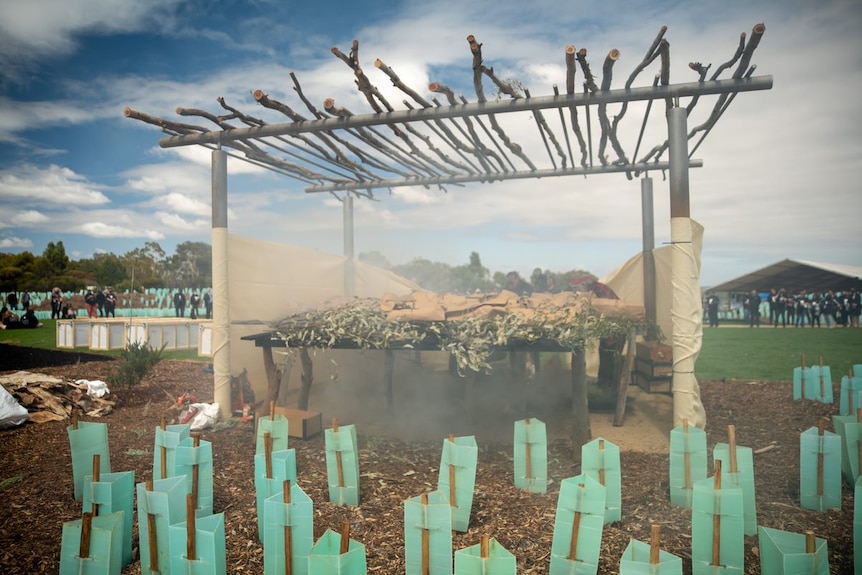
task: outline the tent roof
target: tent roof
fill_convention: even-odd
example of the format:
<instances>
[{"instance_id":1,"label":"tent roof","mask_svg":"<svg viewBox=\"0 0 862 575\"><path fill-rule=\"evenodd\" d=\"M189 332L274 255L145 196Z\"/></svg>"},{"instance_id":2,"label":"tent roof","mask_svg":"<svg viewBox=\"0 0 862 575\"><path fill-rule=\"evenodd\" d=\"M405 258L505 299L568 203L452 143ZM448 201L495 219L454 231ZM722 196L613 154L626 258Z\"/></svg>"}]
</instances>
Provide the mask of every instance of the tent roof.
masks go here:
<instances>
[{"instance_id":1,"label":"tent roof","mask_svg":"<svg viewBox=\"0 0 862 575\"><path fill-rule=\"evenodd\" d=\"M786 290L792 293L809 292L841 291L862 285L862 267L786 259L763 268L710 288L709 291L740 292L754 290L765 292L773 288Z\"/></svg>"}]
</instances>

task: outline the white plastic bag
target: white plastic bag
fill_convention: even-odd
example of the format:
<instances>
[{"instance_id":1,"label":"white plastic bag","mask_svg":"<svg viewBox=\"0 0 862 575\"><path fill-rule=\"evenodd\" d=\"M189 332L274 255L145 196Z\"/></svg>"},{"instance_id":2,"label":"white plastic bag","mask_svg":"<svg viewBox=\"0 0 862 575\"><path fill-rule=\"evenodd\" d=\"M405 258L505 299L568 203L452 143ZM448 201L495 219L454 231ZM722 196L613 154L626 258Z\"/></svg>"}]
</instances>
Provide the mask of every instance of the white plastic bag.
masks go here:
<instances>
[{"instance_id":1,"label":"white plastic bag","mask_svg":"<svg viewBox=\"0 0 862 575\"><path fill-rule=\"evenodd\" d=\"M105 382L100 380L93 380L79 379L74 382L78 385L87 385L87 394L98 398L102 397L110 392Z\"/></svg>"},{"instance_id":2,"label":"white plastic bag","mask_svg":"<svg viewBox=\"0 0 862 575\"><path fill-rule=\"evenodd\" d=\"M196 431L212 427L218 421L220 413L220 407L218 403L209 404L203 403L197 403L189 405L189 410L195 413L189 422L190 430Z\"/></svg>"},{"instance_id":3,"label":"white plastic bag","mask_svg":"<svg viewBox=\"0 0 862 575\"><path fill-rule=\"evenodd\" d=\"M20 405L16 399L0 384L0 429L3 429L21 425L29 419L29 415L27 409Z\"/></svg>"}]
</instances>

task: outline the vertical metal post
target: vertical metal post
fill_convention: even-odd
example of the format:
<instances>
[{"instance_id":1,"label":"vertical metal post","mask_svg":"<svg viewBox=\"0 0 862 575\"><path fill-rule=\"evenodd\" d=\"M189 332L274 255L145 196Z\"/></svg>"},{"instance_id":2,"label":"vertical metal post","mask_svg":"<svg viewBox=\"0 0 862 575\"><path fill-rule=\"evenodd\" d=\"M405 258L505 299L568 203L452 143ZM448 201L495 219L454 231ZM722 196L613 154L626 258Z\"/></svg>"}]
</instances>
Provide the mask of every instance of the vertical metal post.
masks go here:
<instances>
[{"instance_id":1,"label":"vertical metal post","mask_svg":"<svg viewBox=\"0 0 862 575\"><path fill-rule=\"evenodd\" d=\"M656 296L656 274L654 254L655 242L653 187L652 177L645 176L641 181L642 215L643 283L644 289L643 298L647 320L653 325L657 325Z\"/></svg>"},{"instance_id":2,"label":"vertical metal post","mask_svg":"<svg viewBox=\"0 0 862 575\"><path fill-rule=\"evenodd\" d=\"M671 218L680 217L690 218L689 183L689 170L687 136L687 124L686 109L678 106L668 109L669 153L669 164L670 206Z\"/></svg>"},{"instance_id":3,"label":"vertical metal post","mask_svg":"<svg viewBox=\"0 0 862 575\"><path fill-rule=\"evenodd\" d=\"M227 154L219 149L212 152L212 266L213 288L213 345L214 401L219 403L223 417L230 417L231 411L230 327L228 277L227 196Z\"/></svg>"},{"instance_id":4,"label":"vertical metal post","mask_svg":"<svg viewBox=\"0 0 862 575\"><path fill-rule=\"evenodd\" d=\"M345 297L351 298L355 296L355 279L354 256L354 232L353 209L353 196L347 194L343 200L343 232L344 236L343 241L344 255L346 258L344 270L344 293Z\"/></svg>"}]
</instances>

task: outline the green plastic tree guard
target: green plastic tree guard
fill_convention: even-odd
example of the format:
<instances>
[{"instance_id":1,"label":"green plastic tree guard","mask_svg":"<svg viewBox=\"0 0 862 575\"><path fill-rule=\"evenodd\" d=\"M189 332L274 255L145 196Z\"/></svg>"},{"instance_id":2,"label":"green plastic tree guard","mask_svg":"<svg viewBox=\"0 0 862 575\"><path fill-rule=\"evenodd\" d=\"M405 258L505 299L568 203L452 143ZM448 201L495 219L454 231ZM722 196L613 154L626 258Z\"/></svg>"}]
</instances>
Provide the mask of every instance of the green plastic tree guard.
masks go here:
<instances>
[{"instance_id":1,"label":"green plastic tree guard","mask_svg":"<svg viewBox=\"0 0 862 575\"><path fill-rule=\"evenodd\" d=\"M612 443L600 437L582 446L581 452L582 462L582 472L597 481L607 489L606 495L605 524L607 524L621 520L621 477L619 448Z\"/></svg>"},{"instance_id":2,"label":"green plastic tree guard","mask_svg":"<svg viewBox=\"0 0 862 575\"><path fill-rule=\"evenodd\" d=\"M761 575L830 575L827 544L826 540L808 535L810 541L806 541L806 534L789 532L760 526L759 531L759 544L761 571Z\"/></svg>"},{"instance_id":3,"label":"green plastic tree guard","mask_svg":"<svg viewBox=\"0 0 862 575\"><path fill-rule=\"evenodd\" d=\"M284 481L296 482L296 461L294 449L271 452L270 462L267 463L266 453L257 454L254 459L255 467L255 485L258 520L258 529L259 539L263 544L265 529L264 519L265 515L265 501L274 495L283 493L283 487Z\"/></svg>"},{"instance_id":4,"label":"green plastic tree guard","mask_svg":"<svg viewBox=\"0 0 862 575\"><path fill-rule=\"evenodd\" d=\"M862 364L853 364L852 369L853 377L862 377Z\"/></svg>"},{"instance_id":5,"label":"green plastic tree guard","mask_svg":"<svg viewBox=\"0 0 862 575\"><path fill-rule=\"evenodd\" d=\"M707 477L707 437L704 431L684 423L671 431L670 436L669 469L669 479L671 503L679 507L690 508L692 503L693 485Z\"/></svg>"},{"instance_id":6,"label":"green plastic tree guard","mask_svg":"<svg viewBox=\"0 0 862 575\"><path fill-rule=\"evenodd\" d=\"M327 529L323 536L313 546L308 557L308 573L316 575L367 575L367 570L365 546L351 539L347 551L341 554L341 535L331 529Z\"/></svg>"},{"instance_id":7,"label":"green plastic tree guard","mask_svg":"<svg viewBox=\"0 0 862 575\"><path fill-rule=\"evenodd\" d=\"M713 459L722 463L721 467L723 476L722 480L727 487L730 483L741 488L743 495L744 530L745 536L752 536L757 534L757 522L754 477L753 454L751 448L740 446L735 447L737 470L734 474L731 469L730 446L724 443L717 443L713 451Z\"/></svg>"},{"instance_id":8,"label":"green plastic tree guard","mask_svg":"<svg viewBox=\"0 0 862 575\"><path fill-rule=\"evenodd\" d=\"M854 415L857 408L862 407L862 376L852 376L854 377L844 376L841 381L839 405L839 415L846 416Z\"/></svg>"},{"instance_id":9,"label":"green plastic tree guard","mask_svg":"<svg viewBox=\"0 0 862 575\"><path fill-rule=\"evenodd\" d=\"M695 483L692 505L692 575L742 575L744 567L744 529L743 490L735 485L720 485L720 489L716 489L716 481L714 477Z\"/></svg>"},{"instance_id":10,"label":"green plastic tree guard","mask_svg":"<svg viewBox=\"0 0 862 575\"><path fill-rule=\"evenodd\" d=\"M515 575L517 567L515 556L492 538L483 543L455 551L454 559L455 563L454 575Z\"/></svg>"},{"instance_id":11,"label":"green plastic tree guard","mask_svg":"<svg viewBox=\"0 0 862 575\"><path fill-rule=\"evenodd\" d=\"M140 483L136 485L140 550L141 570L144 575L172 575L171 564L169 526L175 524L186 522L186 509L185 505L187 494L185 478L181 476L152 480L152 490L148 491L146 483Z\"/></svg>"},{"instance_id":12,"label":"green plastic tree guard","mask_svg":"<svg viewBox=\"0 0 862 575\"><path fill-rule=\"evenodd\" d=\"M841 508L841 440L840 436L817 427L813 427L800 434L800 503L802 508L820 511L824 511Z\"/></svg>"},{"instance_id":13,"label":"green plastic tree guard","mask_svg":"<svg viewBox=\"0 0 862 575\"><path fill-rule=\"evenodd\" d=\"M177 424L173 425L166 425L164 430L158 425L155 430L154 451L153 477L156 479L162 479L176 475L175 464L175 451L180 442L190 437L190 426L187 424ZM163 470L163 459L164 461L164 473Z\"/></svg>"},{"instance_id":14,"label":"green plastic tree guard","mask_svg":"<svg viewBox=\"0 0 862 575\"><path fill-rule=\"evenodd\" d=\"M193 493L193 488L195 481L195 473L197 477L197 492L195 516L200 517L213 514L213 469L212 446L211 442L200 441L198 448L194 446L194 438L190 437L181 441L175 448L175 456L174 475L186 477L187 493Z\"/></svg>"},{"instance_id":15,"label":"green plastic tree guard","mask_svg":"<svg viewBox=\"0 0 862 575\"><path fill-rule=\"evenodd\" d=\"M843 416L833 415L832 418L833 427L836 434L840 435L842 446L841 450L842 456L842 473L848 485L854 485L857 476L854 471L851 465L851 459L855 457L858 459L857 453L852 453L848 450L847 427L856 423L856 415Z\"/></svg>"},{"instance_id":16,"label":"green plastic tree guard","mask_svg":"<svg viewBox=\"0 0 862 575\"><path fill-rule=\"evenodd\" d=\"M853 521L854 553L854 557L855 573L862 573L862 476L855 482L854 501L854 517Z\"/></svg>"},{"instance_id":17,"label":"green plastic tree guard","mask_svg":"<svg viewBox=\"0 0 862 575\"><path fill-rule=\"evenodd\" d=\"M289 483L289 501L285 501L283 484L282 490L265 500L264 507L264 575L284 575L286 571L287 550L288 540L290 544L291 570L292 575L308 575L308 556L313 545L313 502L292 479Z\"/></svg>"},{"instance_id":18,"label":"green plastic tree guard","mask_svg":"<svg viewBox=\"0 0 862 575\"><path fill-rule=\"evenodd\" d=\"M406 575L420 575L425 571L430 575L448 575L452 573L452 551L453 547L452 530L452 514L448 494L440 491L435 491L430 493L405 500L404 504L405 546L405 555ZM428 571L423 570L423 546L428 548Z\"/></svg>"},{"instance_id":19,"label":"green plastic tree guard","mask_svg":"<svg viewBox=\"0 0 862 575\"><path fill-rule=\"evenodd\" d=\"M845 421L844 426L843 444L844 446L844 457L847 461L849 474L846 479L849 485L855 485L856 480L860 477L860 466L862 466L862 422L859 422L860 417L846 416L849 421Z\"/></svg>"},{"instance_id":20,"label":"green plastic tree guard","mask_svg":"<svg viewBox=\"0 0 862 575\"><path fill-rule=\"evenodd\" d=\"M358 505L360 496L359 487L359 468L356 429L354 425L346 425L325 430L325 440L326 460L330 502L340 505Z\"/></svg>"},{"instance_id":21,"label":"green plastic tree guard","mask_svg":"<svg viewBox=\"0 0 862 575\"><path fill-rule=\"evenodd\" d=\"M823 403L833 403L831 370L829 366L823 366L816 365L809 367L798 367L793 369L793 380L794 400L806 399L816 401Z\"/></svg>"},{"instance_id":22,"label":"green plastic tree guard","mask_svg":"<svg viewBox=\"0 0 862 575\"><path fill-rule=\"evenodd\" d=\"M288 421L283 415L274 415L272 418L268 417L262 417L257 419L256 454L260 454L264 452L264 434L269 434L272 439L272 452L288 450Z\"/></svg>"},{"instance_id":23,"label":"green plastic tree guard","mask_svg":"<svg viewBox=\"0 0 862 575\"><path fill-rule=\"evenodd\" d=\"M682 575L682 559L668 552L658 549L655 558L652 552L652 546L647 543L632 539L626 548L620 560L620 575Z\"/></svg>"},{"instance_id":24,"label":"green plastic tree guard","mask_svg":"<svg viewBox=\"0 0 862 575\"><path fill-rule=\"evenodd\" d=\"M478 455L478 448L474 436L455 437L451 436L443 440L437 490L448 495L452 514L452 529L461 532L467 532L472 505Z\"/></svg>"},{"instance_id":25,"label":"green plastic tree guard","mask_svg":"<svg viewBox=\"0 0 862 575\"><path fill-rule=\"evenodd\" d=\"M85 475L84 484L83 512L92 512L95 503L98 515L110 514L119 511L123 511L123 551L122 560L123 566L130 564L132 560L132 538L134 499L134 471L125 472L100 474L98 482L93 482L93 475Z\"/></svg>"},{"instance_id":26,"label":"green plastic tree guard","mask_svg":"<svg viewBox=\"0 0 862 575\"><path fill-rule=\"evenodd\" d=\"M187 521L169 527L171 563L171 571L173 575L226 575L226 555L224 514L220 513L192 519L194 523L194 545L190 543L188 522L190 514L187 510ZM190 550L194 552L193 556L189 555Z\"/></svg>"},{"instance_id":27,"label":"green plastic tree guard","mask_svg":"<svg viewBox=\"0 0 862 575\"><path fill-rule=\"evenodd\" d=\"M607 489L598 482L585 474L565 479L561 483L556 513L550 560L550 575L596 575L604 523Z\"/></svg>"},{"instance_id":28,"label":"green plastic tree guard","mask_svg":"<svg viewBox=\"0 0 862 575\"><path fill-rule=\"evenodd\" d=\"M84 524L91 519L86 517L82 519L64 523L62 531L60 564L59 575L119 575L122 569L123 539L123 511L95 517L88 514L93 519L89 531L89 543L82 545Z\"/></svg>"},{"instance_id":29,"label":"green plastic tree guard","mask_svg":"<svg viewBox=\"0 0 862 575\"><path fill-rule=\"evenodd\" d=\"M100 473L110 473L110 457L108 443L108 432L106 423L78 422L67 427L67 431L70 442L74 487L74 497L76 501L82 500L83 494L84 476L93 473L93 455L100 455Z\"/></svg>"},{"instance_id":30,"label":"green plastic tree guard","mask_svg":"<svg viewBox=\"0 0 862 575\"><path fill-rule=\"evenodd\" d=\"M545 423L537 419L531 418L514 422L514 483L517 488L536 493L547 493L547 439Z\"/></svg>"}]
</instances>

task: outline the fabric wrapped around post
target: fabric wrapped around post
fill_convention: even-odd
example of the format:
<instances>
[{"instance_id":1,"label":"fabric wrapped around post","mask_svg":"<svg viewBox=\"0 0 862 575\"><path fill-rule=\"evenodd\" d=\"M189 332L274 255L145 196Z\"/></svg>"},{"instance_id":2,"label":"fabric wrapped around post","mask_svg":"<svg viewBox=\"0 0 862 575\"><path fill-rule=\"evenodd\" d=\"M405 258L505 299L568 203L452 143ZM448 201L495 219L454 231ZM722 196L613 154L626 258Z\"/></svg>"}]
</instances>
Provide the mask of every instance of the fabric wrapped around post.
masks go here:
<instances>
[{"instance_id":1,"label":"fabric wrapped around post","mask_svg":"<svg viewBox=\"0 0 862 575\"><path fill-rule=\"evenodd\" d=\"M174 524L183 523L186 519L186 509L185 504L187 493L185 478L180 476L153 480L153 491L147 491L145 482L136 485L141 567L142 573L148 574L154 571L162 575L172 575L171 566L169 527ZM150 515L153 523L150 528ZM149 539L152 533L154 540Z\"/></svg>"},{"instance_id":2,"label":"fabric wrapped around post","mask_svg":"<svg viewBox=\"0 0 862 575\"><path fill-rule=\"evenodd\" d=\"M90 519L86 518L64 523L62 532L59 575L117 575L122 571L123 539L123 512L117 512L105 515L92 517L89 531L85 531L85 523ZM82 545L82 538L88 538L87 544Z\"/></svg>"},{"instance_id":3,"label":"fabric wrapped around post","mask_svg":"<svg viewBox=\"0 0 862 575\"><path fill-rule=\"evenodd\" d=\"M705 431L685 424L671 430L670 436L669 467L669 480L671 504L690 509L692 504L693 485L707 477L707 439Z\"/></svg>"},{"instance_id":4,"label":"fabric wrapped around post","mask_svg":"<svg viewBox=\"0 0 862 575\"><path fill-rule=\"evenodd\" d=\"M312 548L308 558L308 573L313 574L342 575L367 575L367 568L365 546L351 539L348 544L348 549L345 553L341 553L341 535L330 529L328 529Z\"/></svg>"},{"instance_id":5,"label":"fabric wrapped around post","mask_svg":"<svg viewBox=\"0 0 862 575\"><path fill-rule=\"evenodd\" d=\"M118 512L123 512L123 566L130 564L132 560L132 537L134 502L134 471L125 472L100 474L98 482L93 482L93 475L85 476L84 485L83 512L90 512L94 505L98 506L98 514L103 515Z\"/></svg>"},{"instance_id":6,"label":"fabric wrapped around post","mask_svg":"<svg viewBox=\"0 0 862 575\"><path fill-rule=\"evenodd\" d=\"M516 421L514 425L514 447L513 451L514 465L514 481L515 487L535 493L547 493L547 439L545 422L534 418Z\"/></svg>"},{"instance_id":7,"label":"fabric wrapped around post","mask_svg":"<svg viewBox=\"0 0 862 575\"><path fill-rule=\"evenodd\" d=\"M469 522L472 506L478 455L478 448L474 436L444 438L442 447L437 490L449 495L452 517L452 529L461 532L468 532Z\"/></svg>"},{"instance_id":8,"label":"fabric wrapped around post","mask_svg":"<svg viewBox=\"0 0 862 575\"><path fill-rule=\"evenodd\" d=\"M105 474L110 473L110 457L108 443L108 431L106 423L77 422L77 429L72 425L66 427L70 442L74 487L74 497L76 501L82 500L83 494L84 476L93 471L93 455L100 455L100 473Z\"/></svg>"},{"instance_id":9,"label":"fabric wrapped around post","mask_svg":"<svg viewBox=\"0 0 862 575\"><path fill-rule=\"evenodd\" d=\"M598 438L582 446L581 450L582 466L582 472L606 487L605 525L621 520L621 483L620 452L618 446L602 438Z\"/></svg>"},{"instance_id":10,"label":"fabric wrapped around post","mask_svg":"<svg viewBox=\"0 0 862 575\"><path fill-rule=\"evenodd\" d=\"M452 515L448 494L440 491L427 493L424 505L422 496L417 496L404 501L404 538L406 575L422 575L425 571L430 575L447 574L452 573L452 551L453 547L452 528ZM423 570L423 558L427 552L427 571Z\"/></svg>"},{"instance_id":11,"label":"fabric wrapped around post","mask_svg":"<svg viewBox=\"0 0 862 575\"><path fill-rule=\"evenodd\" d=\"M258 518L258 531L259 539L263 544L265 528L264 520L265 514L265 501L274 495L282 493L284 481L289 481L293 484L297 480L295 449L271 452L271 459L268 466L266 459L266 453L256 454L254 458L255 474L254 478ZM272 477L267 477L267 468L269 468Z\"/></svg>"},{"instance_id":12,"label":"fabric wrapped around post","mask_svg":"<svg viewBox=\"0 0 862 575\"><path fill-rule=\"evenodd\" d=\"M289 527L291 570L292 575L308 575L308 556L313 545L313 502L303 490L291 479L289 503L285 502L283 489L265 500L264 505L264 575L282 575L286 572L286 561L288 556L286 548L287 543L286 528Z\"/></svg>"},{"instance_id":13,"label":"fabric wrapped around post","mask_svg":"<svg viewBox=\"0 0 862 575\"><path fill-rule=\"evenodd\" d=\"M175 462L175 451L177 446L184 440L190 437L190 426L187 424L174 424L172 425L167 425L164 430L158 425L155 430L154 449L153 478L158 479L170 477L176 475ZM163 453L164 451L165 469L163 473L162 466Z\"/></svg>"},{"instance_id":14,"label":"fabric wrapped around post","mask_svg":"<svg viewBox=\"0 0 862 575\"><path fill-rule=\"evenodd\" d=\"M197 468L197 497L195 514L199 517L213 514L213 469L212 446L211 442L201 441L198 447L194 447L194 438L190 437L183 440L176 446L175 455L174 475L186 477L187 493L192 493L195 476L195 468Z\"/></svg>"},{"instance_id":15,"label":"fabric wrapped around post","mask_svg":"<svg viewBox=\"0 0 862 575\"><path fill-rule=\"evenodd\" d=\"M753 453L751 447L735 446L737 469L735 473L731 470L730 445L723 443L717 443L713 451L713 459L722 463L721 467L724 485L735 485L743 489L744 535L749 536L757 535L757 516L754 477Z\"/></svg>"},{"instance_id":16,"label":"fabric wrapped around post","mask_svg":"<svg viewBox=\"0 0 862 575\"><path fill-rule=\"evenodd\" d=\"M761 573L764 575L783 574L830 575L827 543L825 539L808 536L811 542L807 541L807 534L795 533L760 526L759 531L759 549ZM813 550L807 548L812 543Z\"/></svg>"},{"instance_id":17,"label":"fabric wrapped around post","mask_svg":"<svg viewBox=\"0 0 862 575\"><path fill-rule=\"evenodd\" d=\"M802 508L819 511L824 511L841 508L841 439L839 435L826 431L821 435L818 427L812 427L802 433L800 437L800 504Z\"/></svg>"},{"instance_id":18,"label":"fabric wrapped around post","mask_svg":"<svg viewBox=\"0 0 862 575\"><path fill-rule=\"evenodd\" d=\"M565 479L561 483L556 512L550 560L550 575L596 575L603 531L607 489L598 482L585 474Z\"/></svg>"},{"instance_id":19,"label":"fabric wrapped around post","mask_svg":"<svg viewBox=\"0 0 862 575\"><path fill-rule=\"evenodd\" d=\"M360 500L359 479L359 467L356 429L354 425L344 425L334 429L325 429L326 462L330 502L340 505L358 505Z\"/></svg>"},{"instance_id":20,"label":"fabric wrapped around post","mask_svg":"<svg viewBox=\"0 0 862 575\"><path fill-rule=\"evenodd\" d=\"M487 543L487 556L483 557L482 544L475 545L455 551L454 559L455 565L454 575L516 575L517 569L516 557L494 539L490 538Z\"/></svg>"}]
</instances>

